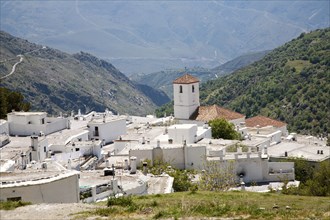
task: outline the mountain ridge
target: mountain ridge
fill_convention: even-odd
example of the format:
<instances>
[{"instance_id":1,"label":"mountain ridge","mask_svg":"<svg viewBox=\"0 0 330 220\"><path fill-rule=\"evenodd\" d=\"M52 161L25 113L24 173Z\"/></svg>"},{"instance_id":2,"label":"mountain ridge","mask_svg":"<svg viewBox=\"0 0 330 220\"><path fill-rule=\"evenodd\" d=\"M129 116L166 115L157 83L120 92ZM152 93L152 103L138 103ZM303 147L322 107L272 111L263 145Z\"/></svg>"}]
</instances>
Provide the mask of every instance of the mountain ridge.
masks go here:
<instances>
[{"instance_id":1,"label":"mountain ridge","mask_svg":"<svg viewBox=\"0 0 330 220\"><path fill-rule=\"evenodd\" d=\"M2 29L16 36L23 37L31 41L50 46L71 53L76 53L81 50L95 55L109 61L126 74L155 72L170 68L179 68L199 66L210 68L217 66L240 55L255 51L259 51L272 49L298 36L301 32L329 26L329 1L269 1L265 2L257 1L209 1L205 2L193 1L167 1L159 2L147 1L76 1L54 1L20 1L18 5L16 1L0 1L0 22Z\"/></svg>"},{"instance_id":2,"label":"mountain ridge","mask_svg":"<svg viewBox=\"0 0 330 220\"><path fill-rule=\"evenodd\" d=\"M15 91L22 93L27 101L31 103L32 110L46 111L52 114L57 114L63 112L77 111L80 108L84 113L92 110L103 111L107 108L115 113L126 114L124 113L143 115L148 114L152 114L156 106L154 102L132 82L123 74L111 64L88 53L84 52L80 52L72 55L59 50L32 43L26 40L15 37L5 32L0 31L1 49L0 75L3 76L8 73L15 61L18 54L23 54L23 62L18 65L14 74L0 81L0 86ZM158 93L163 95L163 93L153 90L152 94Z\"/></svg>"},{"instance_id":3,"label":"mountain ridge","mask_svg":"<svg viewBox=\"0 0 330 220\"><path fill-rule=\"evenodd\" d=\"M192 75L199 78L201 82L205 82L209 80L215 79L224 75L227 75L235 71L261 59L271 51L261 51L259 52L249 53L238 57L212 69L202 68L203 67L187 68L180 69L164 70L159 72L147 74L137 74L130 77L133 81L138 83L147 85L154 88L158 88L163 91L173 100L173 94L172 81L181 76L187 72Z\"/></svg>"}]
</instances>

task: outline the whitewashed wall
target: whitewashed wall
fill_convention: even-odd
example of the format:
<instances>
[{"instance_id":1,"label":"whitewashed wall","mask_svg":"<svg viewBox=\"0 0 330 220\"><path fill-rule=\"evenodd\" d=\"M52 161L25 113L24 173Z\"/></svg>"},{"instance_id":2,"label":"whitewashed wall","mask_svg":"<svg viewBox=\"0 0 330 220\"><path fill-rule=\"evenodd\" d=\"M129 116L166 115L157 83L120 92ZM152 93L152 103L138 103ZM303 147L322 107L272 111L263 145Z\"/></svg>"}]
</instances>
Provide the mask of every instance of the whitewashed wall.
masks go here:
<instances>
[{"instance_id":1,"label":"whitewashed wall","mask_svg":"<svg viewBox=\"0 0 330 220\"><path fill-rule=\"evenodd\" d=\"M168 133L169 139L173 139L173 143L182 144L185 139L187 144L194 143L196 139L195 135L197 134L197 125L172 125L172 126L168 128Z\"/></svg>"},{"instance_id":2,"label":"whitewashed wall","mask_svg":"<svg viewBox=\"0 0 330 220\"><path fill-rule=\"evenodd\" d=\"M117 119L119 120L114 120L109 122L103 123L94 123L92 122L87 125L89 125L89 129L90 135L89 133L90 138L92 138L101 140L105 139L105 143L108 143L119 138L122 135L126 134L127 130L126 125L126 120L124 119ZM98 127L98 131L99 135L95 137L95 127Z\"/></svg>"},{"instance_id":3,"label":"whitewashed wall","mask_svg":"<svg viewBox=\"0 0 330 220\"><path fill-rule=\"evenodd\" d=\"M79 202L79 192L78 173L58 180L45 183L36 184L30 185L25 185L13 187L0 187L1 192L0 196L0 200L4 200L5 202L8 198L15 197L21 197L22 201L26 201L31 202L36 204L39 203L75 203Z\"/></svg>"},{"instance_id":4,"label":"whitewashed wall","mask_svg":"<svg viewBox=\"0 0 330 220\"><path fill-rule=\"evenodd\" d=\"M67 118L63 118L61 119L57 119L52 122L44 124L24 124L12 122L9 123L9 131L10 135L29 136L34 134L37 135L41 132L42 132L46 135L65 129L68 127L68 120Z\"/></svg>"},{"instance_id":5,"label":"whitewashed wall","mask_svg":"<svg viewBox=\"0 0 330 220\"><path fill-rule=\"evenodd\" d=\"M4 120L0 120L0 134L7 134L8 136L9 132L9 126L8 122Z\"/></svg>"}]
</instances>

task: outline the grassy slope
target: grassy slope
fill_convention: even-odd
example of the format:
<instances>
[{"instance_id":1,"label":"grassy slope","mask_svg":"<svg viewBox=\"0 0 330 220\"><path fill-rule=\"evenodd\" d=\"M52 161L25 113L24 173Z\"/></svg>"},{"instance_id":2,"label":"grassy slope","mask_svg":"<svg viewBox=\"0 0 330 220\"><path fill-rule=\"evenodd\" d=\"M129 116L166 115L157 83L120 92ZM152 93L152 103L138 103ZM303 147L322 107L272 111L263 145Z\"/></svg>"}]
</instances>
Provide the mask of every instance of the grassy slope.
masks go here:
<instances>
[{"instance_id":1,"label":"grassy slope","mask_svg":"<svg viewBox=\"0 0 330 220\"><path fill-rule=\"evenodd\" d=\"M102 206L94 211L87 211L75 215L76 218L95 216L107 217L109 219L134 219L181 218L192 217L199 219L202 217L225 217L234 218L257 219L325 219L330 217L330 203L329 198L321 197L313 197L293 196L271 193L232 192L202 192L198 191L197 193L185 192L162 195L134 196L131 204L118 205L107 208L105 203L98 204ZM273 208L274 204L279 205L278 209ZM290 206L290 209L286 209L286 206Z\"/></svg>"}]
</instances>

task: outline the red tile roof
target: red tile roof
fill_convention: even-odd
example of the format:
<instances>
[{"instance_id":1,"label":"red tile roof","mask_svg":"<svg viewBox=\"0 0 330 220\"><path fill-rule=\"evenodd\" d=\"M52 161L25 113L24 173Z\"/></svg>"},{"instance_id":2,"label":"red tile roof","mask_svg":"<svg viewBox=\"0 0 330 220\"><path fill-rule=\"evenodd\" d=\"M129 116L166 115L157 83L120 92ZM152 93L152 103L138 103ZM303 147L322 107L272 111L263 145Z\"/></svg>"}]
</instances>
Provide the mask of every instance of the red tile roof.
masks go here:
<instances>
[{"instance_id":1,"label":"red tile roof","mask_svg":"<svg viewBox=\"0 0 330 220\"><path fill-rule=\"evenodd\" d=\"M243 115L239 113L220 107L217 105L213 105L211 106L200 106L198 109L197 116L194 117L196 117L195 120L202 121L208 121L213 120L217 118L223 118L227 120L232 120L241 118L245 118L245 115Z\"/></svg>"},{"instance_id":2,"label":"red tile roof","mask_svg":"<svg viewBox=\"0 0 330 220\"><path fill-rule=\"evenodd\" d=\"M199 82L199 79L189 74L186 74L178 78L173 81L173 84L190 84L194 83Z\"/></svg>"},{"instance_id":3,"label":"red tile roof","mask_svg":"<svg viewBox=\"0 0 330 220\"><path fill-rule=\"evenodd\" d=\"M276 127L282 127L287 125L287 124L280 121L275 120L264 116L260 116L260 115L245 120L245 125L248 127L256 127L258 124L261 127L271 126Z\"/></svg>"}]
</instances>

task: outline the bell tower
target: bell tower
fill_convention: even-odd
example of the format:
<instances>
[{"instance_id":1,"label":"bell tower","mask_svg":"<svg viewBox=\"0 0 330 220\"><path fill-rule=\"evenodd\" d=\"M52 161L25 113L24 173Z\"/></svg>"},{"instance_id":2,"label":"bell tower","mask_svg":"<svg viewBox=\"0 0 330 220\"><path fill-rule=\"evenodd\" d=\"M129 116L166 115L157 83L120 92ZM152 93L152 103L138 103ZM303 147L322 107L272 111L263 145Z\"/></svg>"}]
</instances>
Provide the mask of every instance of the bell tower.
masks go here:
<instances>
[{"instance_id":1,"label":"bell tower","mask_svg":"<svg viewBox=\"0 0 330 220\"><path fill-rule=\"evenodd\" d=\"M199 79L190 75L191 74L186 74L181 77L180 77L173 81L174 106L174 114L175 118L180 119L189 119L192 114L196 111L200 104L199 101Z\"/></svg>"}]
</instances>

